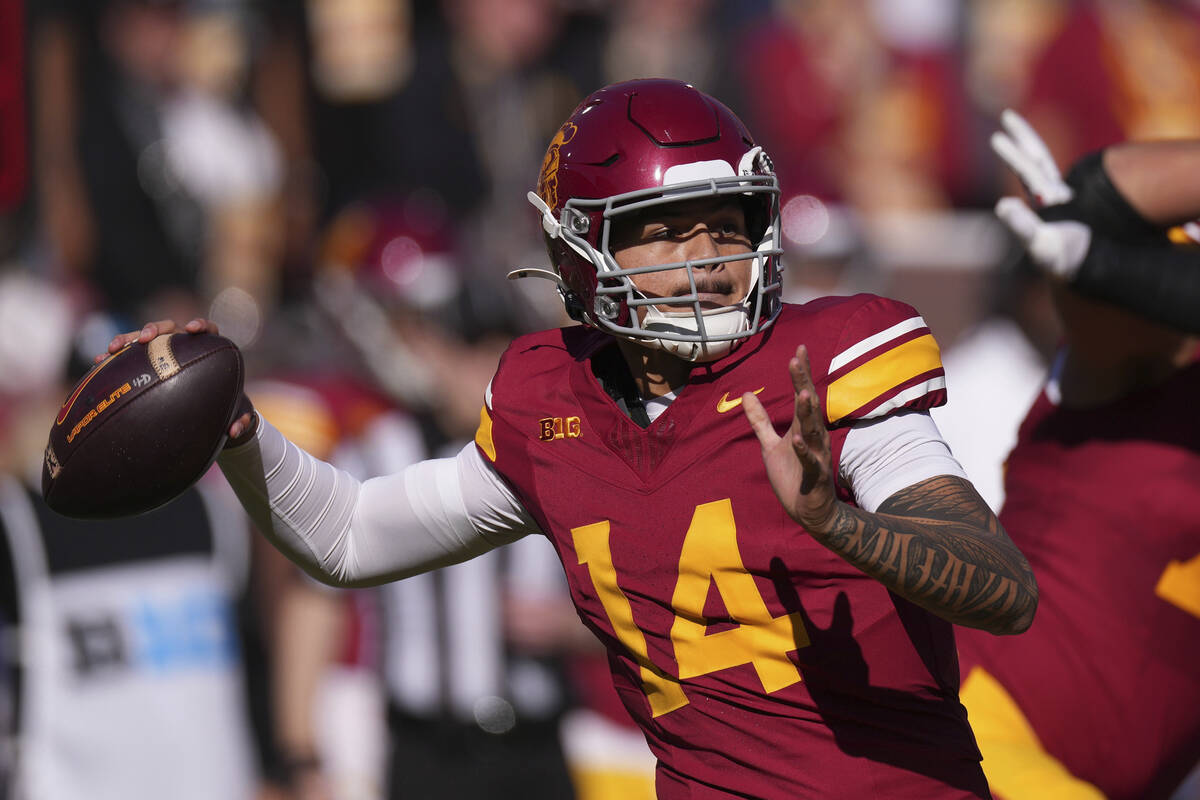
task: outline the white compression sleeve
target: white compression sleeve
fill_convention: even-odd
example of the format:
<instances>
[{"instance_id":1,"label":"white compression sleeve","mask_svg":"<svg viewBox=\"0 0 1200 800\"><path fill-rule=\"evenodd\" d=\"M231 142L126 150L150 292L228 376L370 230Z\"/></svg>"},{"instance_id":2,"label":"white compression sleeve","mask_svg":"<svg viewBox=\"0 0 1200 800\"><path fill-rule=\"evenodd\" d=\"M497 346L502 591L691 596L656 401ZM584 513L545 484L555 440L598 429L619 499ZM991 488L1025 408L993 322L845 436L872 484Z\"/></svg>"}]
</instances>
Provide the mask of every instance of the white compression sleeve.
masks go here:
<instances>
[{"instance_id":1,"label":"white compression sleeve","mask_svg":"<svg viewBox=\"0 0 1200 800\"><path fill-rule=\"evenodd\" d=\"M244 445L223 452L217 462L254 522L275 545L320 581L340 586L360 586L380 583L459 562L535 531L537 527L493 469L468 445L457 457L418 462L397 473L362 482L301 450L261 417L255 437Z\"/></svg>"},{"instance_id":2,"label":"white compression sleeve","mask_svg":"<svg viewBox=\"0 0 1200 800\"><path fill-rule=\"evenodd\" d=\"M851 488L860 507L872 513L894 493L923 480L940 475L951 475L966 478L965 472L954 457L929 413L915 411L890 415L881 419L853 424L846 437L839 465L839 474Z\"/></svg>"}]
</instances>

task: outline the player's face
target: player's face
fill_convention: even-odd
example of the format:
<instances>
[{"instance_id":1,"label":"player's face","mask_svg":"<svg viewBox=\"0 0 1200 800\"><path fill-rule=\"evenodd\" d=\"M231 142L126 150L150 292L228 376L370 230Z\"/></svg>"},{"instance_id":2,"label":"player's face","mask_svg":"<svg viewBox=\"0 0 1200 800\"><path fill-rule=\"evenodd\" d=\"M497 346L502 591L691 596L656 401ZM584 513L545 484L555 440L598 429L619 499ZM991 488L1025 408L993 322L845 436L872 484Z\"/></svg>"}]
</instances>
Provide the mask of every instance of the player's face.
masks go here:
<instances>
[{"instance_id":1,"label":"player's face","mask_svg":"<svg viewBox=\"0 0 1200 800\"><path fill-rule=\"evenodd\" d=\"M704 198L650 209L623 223L618 222L613 229L613 253L619 267L629 269L658 264L674 263L753 252L753 248L748 231L743 207L736 199ZM707 309L740 303L749 290L752 277L752 259L746 259L692 267L701 306ZM691 285L685 270L681 268L643 273L631 278L639 291L647 297L680 297L691 293ZM659 306L663 311L677 310L678 306Z\"/></svg>"}]
</instances>

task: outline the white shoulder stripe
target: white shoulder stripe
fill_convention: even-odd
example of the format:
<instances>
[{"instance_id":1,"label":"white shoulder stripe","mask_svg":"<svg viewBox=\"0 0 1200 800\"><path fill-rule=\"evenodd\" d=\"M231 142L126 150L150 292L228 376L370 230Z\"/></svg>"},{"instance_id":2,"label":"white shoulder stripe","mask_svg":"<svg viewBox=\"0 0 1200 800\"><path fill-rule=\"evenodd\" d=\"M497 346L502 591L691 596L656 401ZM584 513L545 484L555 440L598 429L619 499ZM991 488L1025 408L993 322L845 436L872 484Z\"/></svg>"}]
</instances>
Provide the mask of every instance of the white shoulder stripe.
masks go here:
<instances>
[{"instance_id":1,"label":"white shoulder stripe","mask_svg":"<svg viewBox=\"0 0 1200 800\"><path fill-rule=\"evenodd\" d=\"M492 409L492 385L494 378L488 381L485 391L485 404L490 412Z\"/></svg>"},{"instance_id":2,"label":"white shoulder stripe","mask_svg":"<svg viewBox=\"0 0 1200 800\"><path fill-rule=\"evenodd\" d=\"M883 416L930 392L945 389L946 384L944 376L936 376L902 391L861 416L863 420L872 419Z\"/></svg>"},{"instance_id":3,"label":"white shoulder stripe","mask_svg":"<svg viewBox=\"0 0 1200 800\"><path fill-rule=\"evenodd\" d=\"M830 363L829 372L833 372L864 354L904 334L926 326L925 322L921 316L917 315L894 325L887 329L862 340L836 355Z\"/></svg>"}]
</instances>

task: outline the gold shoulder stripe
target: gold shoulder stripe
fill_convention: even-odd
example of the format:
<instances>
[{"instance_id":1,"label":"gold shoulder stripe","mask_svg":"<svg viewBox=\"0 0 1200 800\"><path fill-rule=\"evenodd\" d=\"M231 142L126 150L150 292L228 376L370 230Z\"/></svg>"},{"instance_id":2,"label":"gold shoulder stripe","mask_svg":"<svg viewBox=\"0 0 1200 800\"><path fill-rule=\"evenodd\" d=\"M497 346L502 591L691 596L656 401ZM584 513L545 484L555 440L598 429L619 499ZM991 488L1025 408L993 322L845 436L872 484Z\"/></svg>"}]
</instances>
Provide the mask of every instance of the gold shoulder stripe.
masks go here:
<instances>
[{"instance_id":1,"label":"gold shoulder stripe","mask_svg":"<svg viewBox=\"0 0 1200 800\"><path fill-rule=\"evenodd\" d=\"M492 433L492 428L493 424L486 405L482 405L480 415L480 423L475 436L475 442L484 452L493 463L496 461L496 453Z\"/></svg>"},{"instance_id":2,"label":"gold shoulder stripe","mask_svg":"<svg viewBox=\"0 0 1200 800\"><path fill-rule=\"evenodd\" d=\"M941 368L940 351L935 339L930 333L886 351L834 381L828 388L826 403L826 415L829 422L833 423L887 392L922 374Z\"/></svg>"},{"instance_id":3,"label":"gold shoulder stripe","mask_svg":"<svg viewBox=\"0 0 1200 800\"><path fill-rule=\"evenodd\" d=\"M147 347L149 361L160 379L164 380L174 375L180 371L180 366L174 354L170 344L172 334L161 334L150 341Z\"/></svg>"},{"instance_id":4,"label":"gold shoulder stripe","mask_svg":"<svg viewBox=\"0 0 1200 800\"><path fill-rule=\"evenodd\" d=\"M928 327L922 317L918 315L904 320L884 330L868 336L842 351L832 359L829 368L830 375L836 373L844 367L862 356L914 331Z\"/></svg>"}]
</instances>

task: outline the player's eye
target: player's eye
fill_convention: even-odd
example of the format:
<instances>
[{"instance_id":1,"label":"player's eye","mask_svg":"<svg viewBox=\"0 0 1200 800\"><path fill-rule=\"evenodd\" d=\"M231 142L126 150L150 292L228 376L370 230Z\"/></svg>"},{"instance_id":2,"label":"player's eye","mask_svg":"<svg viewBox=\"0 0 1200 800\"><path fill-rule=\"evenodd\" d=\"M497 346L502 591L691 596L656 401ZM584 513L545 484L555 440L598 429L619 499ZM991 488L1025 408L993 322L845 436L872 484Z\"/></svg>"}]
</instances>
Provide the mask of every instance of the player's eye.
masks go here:
<instances>
[{"instance_id":1,"label":"player's eye","mask_svg":"<svg viewBox=\"0 0 1200 800\"><path fill-rule=\"evenodd\" d=\"M740 220L732 219L721 221L719 229L722 236L730 238L747 237L747 231L745 226Z\"/></svg>"}]
</instances>

